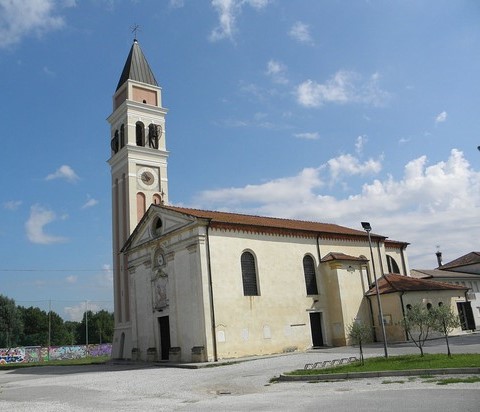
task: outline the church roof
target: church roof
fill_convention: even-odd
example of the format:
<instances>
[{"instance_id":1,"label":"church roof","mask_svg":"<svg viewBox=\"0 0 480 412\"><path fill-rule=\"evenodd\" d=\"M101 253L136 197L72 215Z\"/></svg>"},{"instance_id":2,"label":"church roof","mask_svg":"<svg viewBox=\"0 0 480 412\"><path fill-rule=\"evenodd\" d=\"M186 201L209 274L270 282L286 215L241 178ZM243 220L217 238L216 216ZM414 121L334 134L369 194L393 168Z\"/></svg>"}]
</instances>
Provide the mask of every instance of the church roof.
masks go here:
<instances>
[{"instance_id":1,"label":"church roof","mask_svg":"<svg viewBox=\"0 0 480 412\"><path fill-rule=\"evenodd\" d=\"M459 278L466 279L479 279L480 277L478 274L465 273L456 271L451 271L440 269L427 270L425 269L413 269L410 271L410 275L415 278L421 278L426 279L424 278L443 279Z\"/></svg>"},{"instance_id":2,"label":"church roof","mask_svg":"<svg viewBox=\"0 0 480 412\"><path fill-rule=\"evenodd\" d=\"M463 286L442 282L422 279L414 278L407 276L396 274L387 274L378 279L379 294L386 294L400 292L427 291L452 290L466 291L469 289ZM376 290L374 286L365 294L368 296L376 295Z\"/></svg>"},{"instance_id":3,"label":"church roof","mask_svg":"<svg viewBox=\"0 0 480 412\"><path fill-rule=\"evenodd\" d=\"M438 269L442 270L446 270L459 267L472 265L476 264L480 264L480 252L471 252L454 260L439 267Z\"/></svg>"},{"instance_id":4,"label":"church roof","mask_svg":"<svg viewBox=\"0 0 480 412\"><path fill-rule=\"evenodd\" d=\"M155 86L159 86L150 67L137 41L135 39L131 48L124 67L116 89L117 90L128 80L133 80Z\"/></svg>"},{"instance_id":5,"label":"church roof","mask_svg":"<svg viewBox=\"0 0 480 412\"><path fill-rule=\"evenodd\" d=\"M324 234L365 237L368 235L362 230L357 230L335 224L296 220L234 213L193 209L173 206L157 205L159 207L185 214L198 218L209 219L211 227L231 229L239 228L253 232L288 234L292 235L299 234L313 236ZM384 236L370 234L374 237L385 239Z\"/></svg>"},{"instance_id":6,"label":"church roof","mask_svg":"<svg viewBox=\"0 0 480 412\"><path fill-rule=\"evenodd\" d=\"M321 262L335 261L336 260L351 261L368 262L368 259L365 257L359 256L361 257L357 257L349 255L339 252L330 252L323 258L322 258Z\"/></svg>"}]
</instances>

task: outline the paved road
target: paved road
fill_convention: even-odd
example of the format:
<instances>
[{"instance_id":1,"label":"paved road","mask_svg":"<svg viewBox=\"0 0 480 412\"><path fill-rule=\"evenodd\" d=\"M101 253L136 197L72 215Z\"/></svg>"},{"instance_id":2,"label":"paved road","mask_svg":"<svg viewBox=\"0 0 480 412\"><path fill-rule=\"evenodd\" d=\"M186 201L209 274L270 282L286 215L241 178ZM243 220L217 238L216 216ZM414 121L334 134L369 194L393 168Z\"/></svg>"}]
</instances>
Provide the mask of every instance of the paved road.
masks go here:
<instances>
[{"instance_id":1,"label":"paved road","mask_svg":"<svg viewBox=\"0 0 480 412\"><path fill-rule=\"evenodd\" d=\"M304 364L324 360L330 360L357 354L357 348L343 347L251 360L247 362L213 368L183 369L133 365L102 365L82 367L52 367L32 368L0 372L0 410L21 411L166 411L174 410L183 411L291 411L346 410L367 411L388 409L392 411L478 411L480 403L480 383L465 383L440 386L424 378L391 378L315 383L280 383L270 384L270 379L285 371L302 368ZM452 338L452 353L480 353L480 334ZM390 354L415 353L419 350L409 344L390 345ZM444 341L436 340L428 343L426 353L445 352ZM369 345L366 349L367 356L383 355L383 345Z\"/></svg>"}]
</instances>

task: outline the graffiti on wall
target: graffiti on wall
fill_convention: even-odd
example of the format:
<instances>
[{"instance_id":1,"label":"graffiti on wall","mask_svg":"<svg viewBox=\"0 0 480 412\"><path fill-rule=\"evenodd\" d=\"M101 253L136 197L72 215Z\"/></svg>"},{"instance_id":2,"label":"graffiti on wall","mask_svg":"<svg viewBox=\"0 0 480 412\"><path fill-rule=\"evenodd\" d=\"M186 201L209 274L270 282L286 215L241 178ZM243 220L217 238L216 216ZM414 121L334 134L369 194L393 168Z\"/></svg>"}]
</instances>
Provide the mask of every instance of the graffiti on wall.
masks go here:
<instances>
[{"instance_id":1,"label":"graffiti on wall","mask_svg":"<svg viewBox=\"0 0 480 412\"><path fill-rule=\"evenodd\" d=\"M39 362L48 362L48 360L62 360L79 359L89 357L111 356L112 344L97 344L95 345L82 345L78 345L54 347L21 347L6 349L0 348L0 364L24 363Z\"/></svg>"},{"instance_id":2,"label":"graffiti on wall","mask_svg":"<svg viewBox=\"0 0 480 412\"><path fill-rule=\"evenodd\" d=\"M23 363L25 359L25 348L12 348L10 349L0 349L0 364L11 363Z\"/></svg>"}]
</instances>

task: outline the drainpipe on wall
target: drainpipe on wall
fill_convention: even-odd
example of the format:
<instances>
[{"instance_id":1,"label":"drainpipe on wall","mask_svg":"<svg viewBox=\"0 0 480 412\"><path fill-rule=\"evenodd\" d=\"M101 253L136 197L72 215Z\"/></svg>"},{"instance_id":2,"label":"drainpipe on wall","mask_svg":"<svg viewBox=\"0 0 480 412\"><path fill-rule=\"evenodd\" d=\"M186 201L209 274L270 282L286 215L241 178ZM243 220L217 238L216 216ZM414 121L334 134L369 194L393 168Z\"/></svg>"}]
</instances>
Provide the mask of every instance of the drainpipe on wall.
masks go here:
<instances>
[{"instance_id":1,"label":"drainpipe on wall","mask_svg":"<svg viewBox=\"0 0 480 412\"><path fill-rule=\"evenodd\" d=\"M402 311L403 320L405 317L405 312L404 307L403 296L405 292L403 290L400 295L400 299ZM405 327L405 333L407 342L409 340L408 336L408 332L407 331Z\"/></svg>"},{"instance_id":2,"label":"drainpipe on wall","mask_svg":"<svg viewBox=\"0 0 480 412\"><path fill-rule=\"evenodd\" d=\"M404 251L406 248L407 247L402 247L401 250L401 254L402 264L405 277L406 276L410 275L407 272L406 264L405 260Z\"/></svg>"},{"instance_id":3,"label":"drainpipe on wall","mask_svg":"<svg viewBox=\"0 0 480 412\"><path fill-rule=\"evenodd\" d=\"M373 312L372 303L370 297L371 296L366 296L367 298L369 309L372 326L374 326L374 316ZM372 327L372 334L373 340L374 342L378 342L375 331L374 327Z\"/></svg>"},{"instance_id":4,"label":"drainpipe on wall","mask_svg":"<svg viewBox=\"0 0 480 412\"><path fill-rule=\"evenodd\" d=\"M381 254L380 245L380 241L377 240L377 248L379 261L380 263L381 275L380 277L384 276L385 272L384 270L382 257Z\"/></svg>"},{"instance_id":5,"label":"drainpipe on wall","mask_svg":"<svg viewBox=\"0 0 480 412\"><path fill-rule=\"evenodd\" d=\"M209 240L209 234L210 222L207 226L206 246L207 250L207 259L209 290L209 296L211 311L211 325L212 341L214 356L214 361L217 362L218 358L216 336L215 325L216 327L214 306L213 289L211 269L211 262Z\"/></svg>"},{"instance_id":6,"label":"drainpipe on wall","mask_svg":"<svg viewBox=\"0 0 480 412\"><path fill-rule=\"evenodd\" d=\"M318 259L319 265L321 261L321 255L319 243L319 239L320 235L318 234L316 238L316 243L317 249Z\"/></svg>"}]
</instances>

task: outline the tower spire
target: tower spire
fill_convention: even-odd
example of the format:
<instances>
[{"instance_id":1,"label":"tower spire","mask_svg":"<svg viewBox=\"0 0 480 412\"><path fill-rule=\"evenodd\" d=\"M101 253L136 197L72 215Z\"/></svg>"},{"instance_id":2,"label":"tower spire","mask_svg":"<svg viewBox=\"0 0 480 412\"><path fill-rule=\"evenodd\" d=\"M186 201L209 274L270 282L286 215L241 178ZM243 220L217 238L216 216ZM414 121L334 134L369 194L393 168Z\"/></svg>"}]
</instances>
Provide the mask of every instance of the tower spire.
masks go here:
<instances>
[{"instance_id":1,"label":"tower spire","mask_svg":"<svg viewBox=\"0 0 480 412\"><path fill-rule=\"evenodd\" d=\"M136 38L135 38L126 61L119 81L117 86L116 91L128 80L133 80L153 86L159 86L152 71L140 47Z\"/></svg>"}]
</instances>

